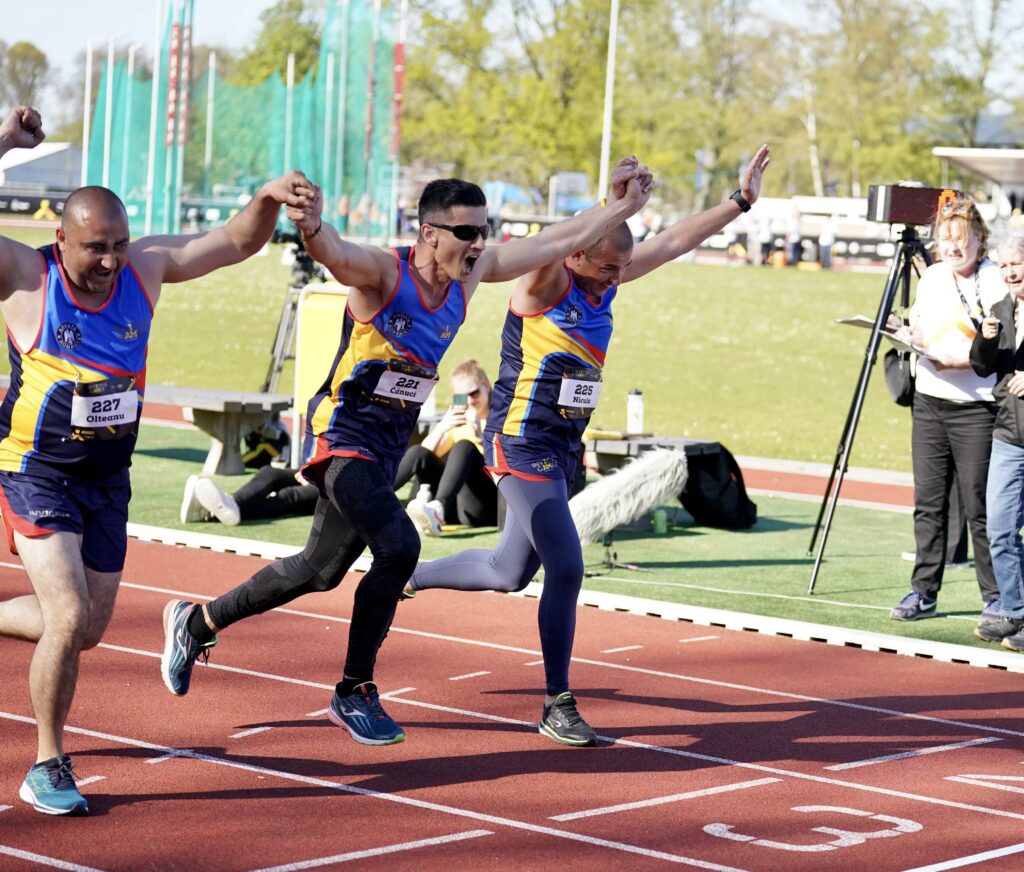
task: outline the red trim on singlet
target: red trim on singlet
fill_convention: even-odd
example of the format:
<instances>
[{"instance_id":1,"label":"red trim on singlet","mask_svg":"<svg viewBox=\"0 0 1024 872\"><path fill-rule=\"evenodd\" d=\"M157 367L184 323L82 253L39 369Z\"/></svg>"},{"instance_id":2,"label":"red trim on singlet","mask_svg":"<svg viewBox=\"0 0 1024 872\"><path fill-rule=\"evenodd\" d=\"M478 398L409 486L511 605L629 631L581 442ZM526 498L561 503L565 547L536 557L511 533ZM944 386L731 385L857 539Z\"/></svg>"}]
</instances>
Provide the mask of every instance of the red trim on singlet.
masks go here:
<instances>
[{"instance_id":1,"label":"red trim on singlet","mask_svg":"<svg viewBox=\"0 0 1024 872\"><path fill-rule=\"evenodd\" d=\"M151 315L151 318L155 313L155 305L153 302L152 298L130 260L127 265L133 274L138 285L142 291L149 307Z\"/></svg>"},{"instance_id":2,"label":"red trim on singlet","mask_svg":"<svg viewBox=\"0 0 1024 872\"><path fill-rule=\"evenodd\" d=\"M513 308L510 298L509 310L518 317L523 318L534 317L548 313L563 301L571 291L574 283L571 270L563 264L563 268L568 272L569 283L565 291L549 306L537 312L529 314L519 312Z\"/></svg>"},{"instance_id":3,"label":"red trim on singlet","mask_svg":"<svg viewBox=\"0 0 1024 872\"><path fill-rule=\"evenodd\" d=\"M18 343L8 325L6 331L10 341L20 355L24 355L37 346L43 330L46 318L46 304L48 280L48 264L45 256L40 250L39 254L43 261L42 280L42 292L43 300L40 313L39 324L35 337L27 349L23 349Z\"/></svg>"},{"instance_id":4,"label":"red trim on singlet","mask_svg":"<svg viewBox=\"0 0 1024 872\"><path fill-rule=\"evenodd\" d=\"M366 460L377 463L377 458L349 449L332 449L328 447L325 437L321 435L316 438L316 450L313 456L301 466L300 471L305 472L305 470L317 467L335 457L346 457Z\"/></svg>"},{"instance_id":5,"label":"red trim on singlet","mask_svg":"<svg viewBox=\"0 0 1024 872\"><path fill-rule=\"evenodd\" d=\"M79 303L69 289L70 283L65 272L62 262L59 256L59 251L55 242L54 247L55 262L57 264L59 276L63 284L63 288L71 302L76 308L89 313L98 313L110 305L116 295L122 270L115 278L112 289L108 297L101 305L96 308L90 308Z\"/></svg>"},{"instance_id":6,"label":"red trim on singlet","mask_svg":"<svg viewBox=\"0 0 1024 872\"><path fill-rule=\"evenodd\" d=\"M606 352L594 346L572 331L566 330L567 335L571 336L575 341L588 350L601 365L603 367L605 362Z\"/></svg>"},{"instance_id":7,"label":"red trim on singlet","mask_svg":"<svg viewBox=\"0 0 1024 872\"><path fill-rule=\"evenodd\" d=\"M77 357L65 351L62 356L63 358L115 376L138 376L138 373L104 365L96 362Z\"/></svg>"},{"instance_id":8,"label":"red trim on singlet","mask_svg":"<svg viewBox=\"0 0 1024 872\"><path fill-rule=\"evenodd\" d=\"M398 256L397 249L391 249L393 255L398 263L398 273L396 282L392 291L377 310L367 320L362 320L354 316L349 305L348 298L346 298L346 311L353 321L364 325L369 324L387 307L397 294L401 284L402 277L401 260Z\"/></svg>"},{"instance_id":9,"label":"red trim on singlet","mask_svg":"<svg viewBox=\"0 0 1024 872\"><path fill-rule=\"evenodd\" d=\"M421 305L426 312L433 314L440 310L445 304L451 291L452 280L449 281L441 300L437 307L432 309L427 303L424 298L423 290L415 275L408 265L414 256L415 245L410 246L409 255L406 261L407 271L417 293Z\"/></svg>"}]
</instances>

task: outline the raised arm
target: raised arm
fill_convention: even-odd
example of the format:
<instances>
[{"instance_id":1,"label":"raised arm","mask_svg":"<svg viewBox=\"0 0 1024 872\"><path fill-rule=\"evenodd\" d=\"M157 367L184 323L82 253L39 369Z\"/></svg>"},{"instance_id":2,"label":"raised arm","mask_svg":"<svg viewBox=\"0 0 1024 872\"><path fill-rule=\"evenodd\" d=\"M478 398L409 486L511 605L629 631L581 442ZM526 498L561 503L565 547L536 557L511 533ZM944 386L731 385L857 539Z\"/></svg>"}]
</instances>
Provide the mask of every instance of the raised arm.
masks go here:
<instances>
[{"instance_id":1,"label":"raised arm","mask_svg":"<svg viewBox=\"0 0 1024 872\"><path fill-rule=\"evenodd\" d=\"M5 301L17 290L35 290L41 284L42 263L39 255L33 248L0 235L0 301ZM45 139L40 114L29 106L18 106L10 112L0 125L0 157L16 148L33 148Z\"/></svg>"},{"instance_id":2,"label":"raised arm","mask_svg":"<svg viewBox=\"0 0 1024 872\"><path fill-rule=\"evenodd\" d=\"M494 282L507 281L543 268L547 271L557 270L565 257L594 243L645 205L653 188L653 179L644 167L638 167L635 158L625 158L618 163L613 174L613 193L617 188L622 194L621 198L609 199L606 206L597 206L549 226L536 235L489 248L483 254L477 266L481 281Z\"/></svg>"},{"instance_id":3,"label":"raised arm","mask_svg":"<svg viewBox=\"0 0 1024 872\"><path fill-rule=\"evenodd\" d=\"M292 171L263 185L246 207L223 226L199 234L144 237L131 244L131 257L136 268L144 278L151 293L158 292L159 284L181 282L197 278L221 267L240 262L259 251L269 240L276 225L281 205L300 207L313 199L315 188L300 171Z\"/></svg>"},{"instance_id":4,"label":"raised arm","mask_svg":"<svg viewBox=\"0 0 1024 872\"><path fill-rule=\"evenodd\" d=\"M722 229L742 213L739 203L729 199L724 203L679 221L660 233L636 246L631 264L624 272L622 282L634 280L691 250L710 236ZM749 163L740 176L740 196L751 205L759 198L763 174L770 162L770 153L768 145L763 145Z\"/></svg>"},{"instance_id":5,"label":"raised arm","mask_svg":"<svg viewBox=\"0 0 1024 872\"><path fill-rule=\"evenodd\" d=\"M296 226L307 252L320 263L341 283L351 288L348 305L354 317L364 320L378 312L398 280L398 266L392 254L376 247L362 245L343 240L333 227L322 220L323 193L317 187L313 198L301 208L287 208L287 216Z\"/></svg>"}]
</instances>

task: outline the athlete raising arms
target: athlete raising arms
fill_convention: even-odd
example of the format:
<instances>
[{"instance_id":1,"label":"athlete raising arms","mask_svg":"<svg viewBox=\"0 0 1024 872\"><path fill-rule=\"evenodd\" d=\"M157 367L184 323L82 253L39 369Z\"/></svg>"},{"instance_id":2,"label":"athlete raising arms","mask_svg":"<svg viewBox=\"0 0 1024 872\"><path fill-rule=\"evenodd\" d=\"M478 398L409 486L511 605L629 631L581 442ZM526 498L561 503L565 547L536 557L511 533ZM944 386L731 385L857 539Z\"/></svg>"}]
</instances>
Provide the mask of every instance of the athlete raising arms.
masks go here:
<instances>
[{"instance_id":1,"label":"athlete raising arms","mask_svg":"<svg viewBox=\"0 0 1024 872\"><path fill-rule=\"evenodd\" d=\"M310 400L307 416L305 477L321 491L308 541L303 552L270 565L233 590L203 606L173 600L165 609L165 644L162 670L165 683L178 696L188 692L195 659L215 641L215 633L240 620L284 604L304 594L336 588L361 551L369 547L373 563L356 588L344 670L328 709L328 717L363 744L391 744L404 740L404 732L383 710L373 677L377 654L389 627L400 595L415 567L421 545L415 528L393 492L393 481L422 404L437 381L436 368L463 321L468 303L480 282L506 282L589 245L643 206L649 195L653 179L634 159L623 159L615 168L616 197L608 204L551 226L535 236L487 248L487 204L479 186L456 179L437 180L426 186L418 205L420 229L415 246L389 251L345 241L321 218L321 204L289 210L309 253L350 289L338 352L320 391Z\"/></svg>"},{"instance_id":2,"label":"athlete raising arms","mask_svg":"<svg viewBox=\"0 0 1024 872\"><path fill-rule=\"evenodd\" d=\"M599 396L601 375L612 330L611 306L620 284L637 279L686 252L748 210L759 196L762 176L770 161L768 146L762 147L741 174L739 189L724 203L678 222L661 233L635 246L629 228L621 222L590 246L580 246L567 259L555 258L520 279L513 293L502 336L501 362L484 436L485 459L507 504L505 526L495 551L475 549L417 566L409 592L433 588L510 591L523 589L543 565L544 581L538 617L547 686L539 731L564 745L594 745L597 735L579 714L568 676L575 629L575 609L584 571L582 551L568 506L569 487L580 458L582 434Z\"/></svg>"}]
</instances>

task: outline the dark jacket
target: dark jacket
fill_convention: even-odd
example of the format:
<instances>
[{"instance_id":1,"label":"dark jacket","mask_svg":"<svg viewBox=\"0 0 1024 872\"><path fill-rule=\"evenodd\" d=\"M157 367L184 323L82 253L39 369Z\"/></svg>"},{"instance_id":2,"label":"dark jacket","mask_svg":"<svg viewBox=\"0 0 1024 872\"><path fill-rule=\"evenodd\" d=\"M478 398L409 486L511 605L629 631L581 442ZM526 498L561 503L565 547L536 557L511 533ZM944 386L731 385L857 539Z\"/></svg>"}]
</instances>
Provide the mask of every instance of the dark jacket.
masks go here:
<instances>
[{"instance_id":1,"label":"dark jacket","mask_svg":"<svg viewBox=\"0 0 1024 872\"><path fill-rule=\"evenodd\" d=\"M1016 301L1008 294L991 308L991 313L998 318L1001 328L996 337L990 340L985 339L980 331L975 335L970 352L970 362L973 369L979 376L986 377L996 373L997 382L993 390L993 396L998 405L993 436L1000 441L1024 448L1024 399L1012 395L1007 388L1008 379L1018 370L1024 371L1024 343L1017 348L1013 313Z\"/></svg>"}]
</instances>

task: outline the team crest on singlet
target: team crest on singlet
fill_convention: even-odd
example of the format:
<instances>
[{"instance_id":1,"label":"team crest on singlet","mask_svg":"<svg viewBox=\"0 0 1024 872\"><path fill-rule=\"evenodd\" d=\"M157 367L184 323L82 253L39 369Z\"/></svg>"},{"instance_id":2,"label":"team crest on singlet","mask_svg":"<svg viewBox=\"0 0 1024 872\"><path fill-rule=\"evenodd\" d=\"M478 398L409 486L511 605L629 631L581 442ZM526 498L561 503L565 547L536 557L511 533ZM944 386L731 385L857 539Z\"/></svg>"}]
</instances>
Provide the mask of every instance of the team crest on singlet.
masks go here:
<instances>
[{"instance_id":1,"label":"team crest on singlet","mask_svg":"<svg viewBox=\"0 0 1024 872\"><path fill-rule=\"evenodd\" d=\"M578 326L583 319L583 313L581 309L574 304L570 304L565 311L565 318L568 324L574 327Z\"/></svg>"},{"instance_id":2,"label":"team crest on singlet","mask_svg":"<svg viewBox=\"0 0 1024 872\"><path fill-rule=\"evenodd\" d=\"M409 333L413 326L413 320L411 316L406 313L398 312L391 315L387 323L387 330L394 335L400 337L404 336Z\"/></svg>"},{"instance_id":3,"label":"team crest on singlet","mask_svg":"<svg viewBox=\"0 0 1024 872\"><path fill-rule=\"evenodd\" d=\"M75 350L80 344L82 340L81 332L76 324L69 322L63 322L56 330L55 338L59 345L66 350Z\"/></svg>"}]
</instances>

